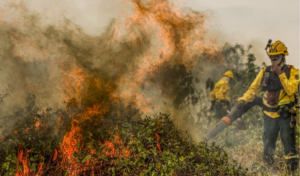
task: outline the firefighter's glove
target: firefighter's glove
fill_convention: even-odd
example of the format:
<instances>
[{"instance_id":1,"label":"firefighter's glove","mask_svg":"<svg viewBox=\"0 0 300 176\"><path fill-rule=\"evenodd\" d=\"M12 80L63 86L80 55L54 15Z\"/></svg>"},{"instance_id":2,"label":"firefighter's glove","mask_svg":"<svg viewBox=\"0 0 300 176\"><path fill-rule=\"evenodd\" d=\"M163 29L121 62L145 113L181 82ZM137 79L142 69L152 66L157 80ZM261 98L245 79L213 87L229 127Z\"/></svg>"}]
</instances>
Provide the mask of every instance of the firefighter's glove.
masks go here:
<instances>
[{"instance_id":1,"label":"firefighter's glove","mask_svg":"<svg viewBox=\"0 0 300 176\"><path fill-rule=\"evenodd\" d=\"M244 108L245 102L244 100L240 100L239 102L238 100L237 109L242 110Z\"/></svg>"},{"instance_id":2,"label":"firefighter's glove","mask_svg":"<svg viewBox=\"0 0 300 176\"><path fill-rule=\"evenodd\" d=\"M228 106L227 105L223 105L222 108L225 112L226 111L228 110Z\"/></svg>"},{"instance_id":3,"label":"firefighter's glove","mask_svg":"<svg viewBox=\"0 0 300 176\"><path fill-rule=\"evenodd\" d=\"M215 108L215 101L211 101L211 106L209 111L213 111Z\"/></svg>"}]
</instances>

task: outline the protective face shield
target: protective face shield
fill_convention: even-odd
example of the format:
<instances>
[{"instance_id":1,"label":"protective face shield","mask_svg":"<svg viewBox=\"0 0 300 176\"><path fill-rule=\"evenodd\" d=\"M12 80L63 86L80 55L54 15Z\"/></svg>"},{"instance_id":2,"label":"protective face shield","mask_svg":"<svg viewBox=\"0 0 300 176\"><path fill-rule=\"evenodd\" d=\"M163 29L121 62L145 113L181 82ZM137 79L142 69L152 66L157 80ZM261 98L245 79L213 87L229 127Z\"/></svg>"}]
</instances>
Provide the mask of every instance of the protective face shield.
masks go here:
<instances>
[{"instance_id":1,"label":"protective face shield","mask_svg":"<svg viewBox=\"0 0 300 176\"><path fill-rule=\"evenodd\" d=\"M270 55L269 57L271 61L272 65L275 64L279 66L282 62L284 58L282 54L278 54L280 55Z\"/></svg>"},{"instance_id":2,"label":"protective face shield","mask_svg":"<svg viewBox=\"0 0 300 176\"><path fill-rule=\"evenodd\" d=\"M288 56L289 54L287 50L287 48L284 43L283 43L279 40L278 40L273 43L270 43L273 41L270 39L265 49L267 51L268 47L269 48L269 52L267 52L267 55L270 57L272 65L275 64L281 67L284 65L285 65L285 56Z\"/></svg>"}]
</instances>

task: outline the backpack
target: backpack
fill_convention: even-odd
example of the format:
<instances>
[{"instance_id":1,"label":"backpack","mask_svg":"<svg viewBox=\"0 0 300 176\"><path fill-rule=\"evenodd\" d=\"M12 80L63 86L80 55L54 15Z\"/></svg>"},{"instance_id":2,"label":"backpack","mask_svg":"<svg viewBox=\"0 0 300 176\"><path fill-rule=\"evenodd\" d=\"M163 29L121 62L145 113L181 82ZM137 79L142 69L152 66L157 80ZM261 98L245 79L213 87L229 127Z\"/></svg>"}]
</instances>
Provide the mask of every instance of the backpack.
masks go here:
<instances>
[{"instance_id":1,"label":"backpack","mask_svg":"<svg viewBox=\"0 0 300 176\"><path fill-rule=\"evenodd\" d=\"M299 102L300 98L299 96L300 88L300 84L298 84L298 89L296 93L294 94L295 98L295 104L297 108L300 108L300 100ZM291 65L286 65L286 68L284 68L284 71L286 75L287 79L290 79L291 69L294 67ZM267 66L266 70L264 71L267 72L271 72L271 66Z\"/></svg>"}]
</instances>

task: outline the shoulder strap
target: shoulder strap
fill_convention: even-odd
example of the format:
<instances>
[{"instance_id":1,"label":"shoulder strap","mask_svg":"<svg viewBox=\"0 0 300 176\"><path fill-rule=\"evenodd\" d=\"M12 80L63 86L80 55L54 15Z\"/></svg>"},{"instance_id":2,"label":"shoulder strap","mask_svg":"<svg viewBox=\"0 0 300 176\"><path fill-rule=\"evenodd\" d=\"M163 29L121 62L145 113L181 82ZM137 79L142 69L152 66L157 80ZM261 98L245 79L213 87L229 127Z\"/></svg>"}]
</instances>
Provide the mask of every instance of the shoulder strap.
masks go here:
<instances>
[{"instance_id":1,"label":"shoulder strap","mask_svg":"<svg viewBox=\"0 0 300 176\"><path fill-rule=\"evenodd\" d=\"M265 67L264 73L262 78L261 83L262 86L266 86L266 81L265 83L266 78L265 80L266 74L267 73L269 72L270 74L271 66L267 66L262 68L263 70Z\"/></svg>"},{"instance_id":2,"label":"shoulder strap","mask_svg":"<svg viewBox=\"0 0 300 176\"><path fill-rule=\"evenodd\" d=\"M288 80L290 78L290 74L291 70L293 67L292 65L287 65L285 69L285 72Z\"/></svg>"},{"instance_id":3,"label":"shoulder strap","mask_svg":"<svg viewBox=\"0 0 300 176\"><path fill-rule=\"evenodd\" d=\"M270 72L271 70L271 66L267 66L265 70L265 72Z\"/></svg>"},{"instance_id":4,"label":"shoulder strap","mask_svg":"<svg viewBox=\"0 0 300 176\"><path fill-rule=\"evenodd\" d=\"M284 70L286 74L288 80L290 78L290 74L291 70L293 67L292 65L286 65L284 69ZM271 72L271 66L267 66L265 70L265 72Z\"/></svg>"}]
</instances>

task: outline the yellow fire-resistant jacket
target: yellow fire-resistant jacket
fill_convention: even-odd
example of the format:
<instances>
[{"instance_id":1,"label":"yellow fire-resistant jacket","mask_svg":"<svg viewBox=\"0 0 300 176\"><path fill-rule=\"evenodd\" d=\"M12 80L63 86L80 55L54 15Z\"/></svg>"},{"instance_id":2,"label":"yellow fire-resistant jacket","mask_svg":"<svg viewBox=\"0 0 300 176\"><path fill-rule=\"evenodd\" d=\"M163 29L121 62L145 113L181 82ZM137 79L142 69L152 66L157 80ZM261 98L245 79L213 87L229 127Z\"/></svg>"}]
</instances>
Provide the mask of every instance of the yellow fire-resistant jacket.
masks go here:
<instances>
[{"instance_id":1,"label":"yellow fire-resistant jacket","mask_svg":"<svg viewBox=\"0 0 300 176\"><path fill-rule=\"evenodd\" d=\"M214 88L210 95L211 97L211 101L213 101L217 100L219 102L222 100L226 100L230 102L229 93L230 88L228 83L225 77L221 78L214 86Z\"/></svg>"},{"instance_id":2,"label":"yellow fire-resistant jacket","mask_svg":"<svg viewBox=\"0 0 300 176\"><path fill-rule=\"evenodd\" d=\"M290 76L288 80L287 77L285 73L282 73L279 77L280 80L283 87L279 94L279 99L282 100L286 100L292 102L296 101L295 100L295 96L293 95L297 92L299 81L299 71L296 67L292 67L290 71ZM240 100L244 100L246 102L245 103L253 101L256 96L260 93L262 89L261 84L262 78L263 78L266 67L264 67L259 73L249 88ZM263 97L263 101L264 105L270 108L276 108L279 106L277 105L269 105L267 102L267 95L268 91L266 91ZM275 118L280 117L280 115L276 112L269 112L265 110L262 112L264 113L270 117Z\"/></svg>"}]
</instances>

